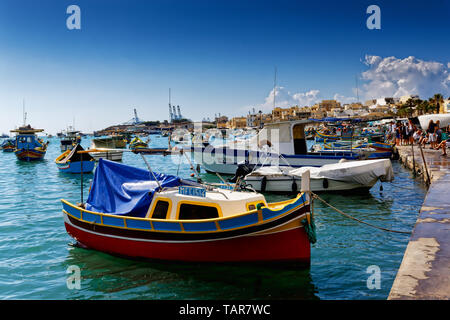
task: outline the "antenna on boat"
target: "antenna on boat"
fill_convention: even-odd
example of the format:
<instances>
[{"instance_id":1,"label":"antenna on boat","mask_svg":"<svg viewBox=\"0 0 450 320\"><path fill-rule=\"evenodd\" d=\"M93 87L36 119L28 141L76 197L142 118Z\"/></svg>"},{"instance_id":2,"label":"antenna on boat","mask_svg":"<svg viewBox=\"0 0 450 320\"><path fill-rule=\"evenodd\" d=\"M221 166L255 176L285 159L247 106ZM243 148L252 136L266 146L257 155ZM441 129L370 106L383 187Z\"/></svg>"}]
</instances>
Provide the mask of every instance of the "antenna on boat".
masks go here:
<instances>
[{"instance_id":1,"label":"antenna on boat","mask_svg":"<svg viewBox=\"0 0 450 320\"><path fill-rule=\"evenodd\" d=\"M149 170L149 172L150 172L157 183L160 190L162 190L162 187L159 181L154 174L149 164L142 153L139 153L144 161Z\"/></svg>"},{"instance_id":2,"label":"antenna on boat","mask_svg":"<svg viewBox=\"0 0 450 320\"><path fill-rule=\"evenodd\" d=\"M26 124L26 117L27 115L25 111L25 99L23 99L23 125L25 128Z\"/></svg>"},{"instance_id":3,"label":"antenna on boat","mask_svg":"<svg viewBox=\"0 0 450 320\"><path fill-rule=\"evenodd\" d=\"M275 65L274 78L274 86L273 93L274 91L273 104L273 108L275 108L275 104L276 92L276 78L277 72L277 68Z\"/></svg>"}]
</instances>

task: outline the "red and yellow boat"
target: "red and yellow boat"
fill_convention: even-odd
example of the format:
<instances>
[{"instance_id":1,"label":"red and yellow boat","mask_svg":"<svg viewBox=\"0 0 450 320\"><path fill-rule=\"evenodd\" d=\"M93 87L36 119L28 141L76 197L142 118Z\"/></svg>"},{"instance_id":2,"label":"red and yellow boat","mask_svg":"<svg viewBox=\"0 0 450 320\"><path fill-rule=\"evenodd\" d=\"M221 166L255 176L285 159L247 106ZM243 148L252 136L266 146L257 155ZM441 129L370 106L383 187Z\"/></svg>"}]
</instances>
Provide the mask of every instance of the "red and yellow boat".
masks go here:
<instances>
[{"instance_id":1,"label":"red and yellow boat","mask_svg":"<svg viewBox=\"0 0 450 320\"><path fill-rule=\"evenodd\" d=\"M314 231L308 194L301 193L293 199L274 203L267 203L264 195L254 192L245 192L183 180L178 177L159 174L101 159L95 173L87 203L79 206L62 199L64 223L67 231L81 246L116 255L135 258L190 262L284 262L310 264L310 241L314 241L310 231Z\"/></svg>"}]
</instances>

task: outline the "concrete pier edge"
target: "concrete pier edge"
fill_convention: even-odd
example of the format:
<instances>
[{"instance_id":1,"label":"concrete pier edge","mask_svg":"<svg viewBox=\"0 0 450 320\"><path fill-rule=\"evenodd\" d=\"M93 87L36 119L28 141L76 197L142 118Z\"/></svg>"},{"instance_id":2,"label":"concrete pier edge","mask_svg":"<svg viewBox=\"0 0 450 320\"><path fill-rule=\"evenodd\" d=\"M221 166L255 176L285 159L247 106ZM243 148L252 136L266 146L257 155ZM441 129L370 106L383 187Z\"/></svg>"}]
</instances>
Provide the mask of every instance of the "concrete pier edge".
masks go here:
<instances>
[{"instance_id":1,"label":"concrete pier edge","mask_svg":"<svg viewBox=\"0 0 450 320\"><path fill-rule=\"evenodd\" d=\"M442 151L425 148L423 152L431 183L417 219L399 269L387 300L450 300L450 156L441 156ZM397 146L394 151L398 153L399 159L405 166L411 169L416 169L417 173L426 181L427 176L419 147L414 145L414 154L410 146Z\"/></svg>"}]
</instances>

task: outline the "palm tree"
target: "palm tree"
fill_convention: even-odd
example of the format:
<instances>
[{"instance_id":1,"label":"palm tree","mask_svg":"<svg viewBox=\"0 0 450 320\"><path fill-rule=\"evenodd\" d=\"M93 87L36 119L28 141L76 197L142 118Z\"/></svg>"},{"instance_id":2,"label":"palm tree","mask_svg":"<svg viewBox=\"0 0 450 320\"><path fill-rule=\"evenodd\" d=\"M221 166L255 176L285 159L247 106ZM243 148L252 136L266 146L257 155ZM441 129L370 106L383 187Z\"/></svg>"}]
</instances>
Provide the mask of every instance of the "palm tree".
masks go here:
<instances>
[{"instance_id":1,"label":"palm tree","mask_svg":"<svg viewBox=\"0 0 450 320\"><path fill-rule=\"evenodd\" d=\"M435 110L435 113L439 113L440 111L440 106L443 105L443 98L442 94L436 94L431 98L429 100L430 102L433 106Z\"/></svg>"},{"instance_id":2,"label":"palm tree","mask_svg":"<svg viewBox=\"0 0 450 320\"><path fill-rule=\"evenodd\" d=\"M411 98L409 98L404 105L406 113L409 117L412 117L412 113L413 113L415 108L417 104L417 101L416 101Z\"/></svg>"},{"instance_id":3,"label":"palm tree","mask_svg":"<svg viewBox=\"0 0 450 320\"><path fill-rule=\"evenodd\" d=\"M430 111L433 107L428 100L422 100L418 106L418 109L421 115L422 114L426 114L430 112Z\"/></svg>"}]
</instances>

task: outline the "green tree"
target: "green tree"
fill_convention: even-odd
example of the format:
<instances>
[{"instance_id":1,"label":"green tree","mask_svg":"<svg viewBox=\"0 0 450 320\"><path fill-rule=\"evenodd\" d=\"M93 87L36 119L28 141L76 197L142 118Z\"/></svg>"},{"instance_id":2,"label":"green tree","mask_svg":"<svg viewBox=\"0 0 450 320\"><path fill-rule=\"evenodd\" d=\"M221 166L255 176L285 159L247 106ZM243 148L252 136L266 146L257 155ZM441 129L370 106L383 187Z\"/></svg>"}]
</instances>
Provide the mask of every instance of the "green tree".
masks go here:
<instances>
[{"instance_id":1,"label":"green tree","mask_svg":"<svg viewBox=\"0 0 450 320\"><path fill-rule=\"evenodd\" d=\"M440 111L440 106L442 106L444 100L442 94L436 94L431 98L429 100L431 105L432 105L435 112L435 113L439 113Z\"/></svg>"}]
</instances>

